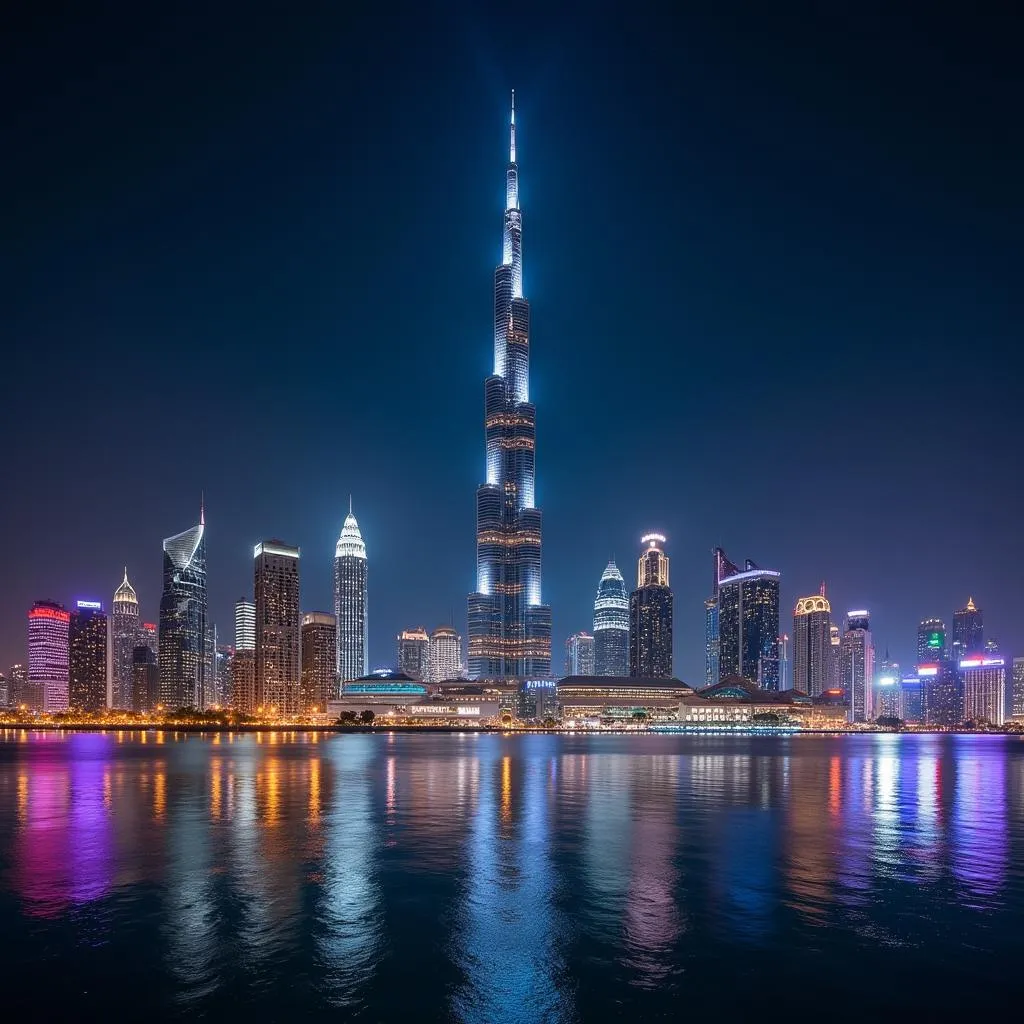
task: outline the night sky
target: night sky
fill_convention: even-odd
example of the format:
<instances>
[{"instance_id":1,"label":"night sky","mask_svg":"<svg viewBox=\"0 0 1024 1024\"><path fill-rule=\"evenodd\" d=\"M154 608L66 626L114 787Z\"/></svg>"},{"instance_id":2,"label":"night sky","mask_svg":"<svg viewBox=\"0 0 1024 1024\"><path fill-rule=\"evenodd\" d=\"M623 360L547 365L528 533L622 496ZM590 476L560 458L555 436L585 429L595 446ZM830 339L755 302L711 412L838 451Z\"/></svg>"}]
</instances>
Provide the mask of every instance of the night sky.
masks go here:
<instances>
[{"instance_id":1,"label":"night sky","mask_svg":"<svg viewBox=\"0 0 1024 1024\"><path fill-rule=\"evenodd\" d=\"M553 607L555 670L568 632L591 627L593 592L611 555L631 581L642 532L666 532L676 604L676 675L703 681L703 601L710 591L712 546L783 572L783 630L796 598L827 580L834 613L868 606L878 649L909 663L919 617L950 617L972 594L1005 650L1024 654L1020 353L1024 309L1020 28L1008 14L950 14L897 4L707 5L713 12L664 19L656 6L590 7L562 16L514 4L389 6L354 16L341 4L88 5L9 26L4 139L2 501L5 553L0 589L0 668L25 657L26 611L35 598L110 600L126 562L148 621L158 617L162 539L194 524L205 491L211 616L230 642L235 598L252 593L252 544L273 536L302 547L303 610L330 609L333 551L350 495L369 550L370 663L391 663L398 629L454 621L465 633L466 595L474 586L474 492L483 477L483 382L492 361L492 274L500 255L509 91L516 88L526 293L532 304L532 394L538 408L538 502L545 512L544 597Z\"/></svg>"}]
</instances>

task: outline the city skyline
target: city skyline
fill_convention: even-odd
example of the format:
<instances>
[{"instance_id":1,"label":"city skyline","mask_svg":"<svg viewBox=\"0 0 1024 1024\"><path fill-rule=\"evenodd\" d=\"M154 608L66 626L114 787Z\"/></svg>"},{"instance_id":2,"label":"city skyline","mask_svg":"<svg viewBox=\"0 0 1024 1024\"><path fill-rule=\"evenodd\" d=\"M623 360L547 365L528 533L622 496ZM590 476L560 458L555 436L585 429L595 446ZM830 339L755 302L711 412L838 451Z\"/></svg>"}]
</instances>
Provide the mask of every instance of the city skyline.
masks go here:
<instances>
[{"instance_id":1,"label":"city skyline","mask_svg":"<svg viewBox=\"0 0 1024 1024\"><path fill-rule=\"evenodd\" d=\"M306 551L303 609L330 608L330 554L346 494L355 491L372 558L369 666L391 661L394 633L410 622L436 622L472 588L472 512L464 497L478 481L479 380L487 373L487 305L503 157L494 150L513 83L531 161L522 185L531 233L524 284L536 321L533 387L542 408L536 502L546 508L544 600L552 605L554 646L591 623L594 580L612 554L624 562L644 524L655 523L673 538L676 673L693 684L703 677L704 564L711 546L753 553L782 572L781 619L785 630L797 598L826 580L835 615L868 607L877 646L907 667L918 620L936 615L948 625L970 595L985 610L985 631L1011 653L1024 648L1024 597L992 564L990 545L1011 565L1022 555L1007 503L978 504L967 489L897 514L848 501L851 473L862 493L884 475L911 494L927 495L929 478L915 457L922 443L994 475L1011 464L1021 414L984 370L1008 332L1010 247L999 223L974 214L1010 193L927 160L943 198L908 171L937 147L974 137L966 121L916 121L903 148L892 149L892 121L867 139L850 178L836 170L858 120L830 102L826 69L820 97L792 101L785 70L752 64L776 92L753 94L747 83L697 89L698 72L665 95L642 68L607 69L597 40L551 78L538 73L533 40L482 78L464 62L413 63L383 90L370 117L349 123L335 74L312 74L321 101L306 107L306 86L272 80L251 99L281 133L293 108L310 109L310 123L283 138L264 132L246 187L308 194L360 240L347 248L339 230L319 240L308 207L284 204L242 275L238 228L255 230L251 207L228 202L240 168L229 156L206 176L166 179L172 151L136 166L139 178L113 178L103 195L74 190L43 224L33 219L33 243L18 266L11 326L59 356L103 332L108 310L120 310L83 373L93 387L96 436L111 436L124 420L128 365L154 383L121 462L90 469L90 503L69 503L82 479L66 450L67 430L82 407L76 374L55 374L52 393L20 388L2 412L9 437L34 423L33 444L4 450L6 474L28 497L4 505L5 524L20 541L0 604L0 669L25 660L25 612L37 598L72 606L82 594L108 597L127 567L145 620L156 620L160 589L154 544L190 521L201 490L210 510L210 622L229 637L232 603L250 576L251 546L264 536L288 536ZM325 359L328 378L354 380L352 403L342 410L316 379L302 386L296 424L306 447L266 494L258 460L238 458L236 430L253 397L272 393L231 339L238 336L264 356L285 340ZM186 465L145 413L172 410L179 397L159 370L182 337L200 338L212 361L190 415L207 444ZM407 165L410 145L443 163L415 198L395 189L384 170ZM306 282L284 298L268 284L282 233ZM123 475L128 464L175 465L174 491L153 496ZM900 397L878 418L873 386L845 381L844 360L855 345L869 376ZM634 418L626 413L655 360L671 400ZM25 137L9 176L32 166L50 183L64 160L41 161L49 144ZM726 378L737 364L745 378L730 391L731 426L695 381ZM362 173L324 141L345 135L381 147ZM796 109L771 148L745 115L750 103L766 115ZM386 377L405 416L385 425L366 396ZM379 280L413 282L409 313L381 309ZM827 124L813 133L815 177L797 202L787 182L806 180L804 131L827 112ZM187 166L208 167L203 142L180 127L172 137ZM753 491L772 494L771 506L734 502L727 481L741 467ZM408 424L419 419L440 459L409 459ZM757 464L740 459L754 422L766 430L772 456ZM173 306L211 310L219 328L165 310L173 278L186 298ZM882 54L879 82L898 80L910 106L933 107ZM674 479L640 497L627 485L630 473L646 479L668 459ZM983 393L998 418L944 413ZM155 124L172 123L169 85L155 80ZM728 171L755 154L766 172L738 186ZM421 496L416 513L385 490L397 478ZM223 135L250 154L257 135L243 124ZM844 472L815 472L812 488L795 470L806 458ZM598 231L592 212L614 194L617 213ZM437 266L423 269L421 238L437 236ZM368 258L362 239L380 235L388 259ZM234 110L223 96L212 123L231 129ZM213 254L246 284L208 274ZM14 375L31 373L28 344L13 355ZM209 256L195 250L199 222L215 239ZM947 369L967 343L976 356L954 376ZM413 121L400 150L388 145L389 132ZM583 398L562 398L565 364ZM824 352L814 368L801 358L810 340ZM685 133L654 131L681 112ZM610 138L640 166L638 175L603 140ZM857 530L858 559L848 558L842 539ZM366 219L344 197L368 195ZM68 143L73 126L57 119L56 140ZM806 413L821 426L807 450ZM336 451L338 434L368 439ZM436 525L427 546L415 517ZM119 124L93 122L101 142ZM643 360L625 340L635 337L650 350ZM761 230L742 233L737 208ZM832 217L818 234L814 221L823 206ZM985 114L999 124L1002 95ZM910 566L897 585L888 566ZM337 345L348 329L364 343Z\"/></svg>"}]
</instances>

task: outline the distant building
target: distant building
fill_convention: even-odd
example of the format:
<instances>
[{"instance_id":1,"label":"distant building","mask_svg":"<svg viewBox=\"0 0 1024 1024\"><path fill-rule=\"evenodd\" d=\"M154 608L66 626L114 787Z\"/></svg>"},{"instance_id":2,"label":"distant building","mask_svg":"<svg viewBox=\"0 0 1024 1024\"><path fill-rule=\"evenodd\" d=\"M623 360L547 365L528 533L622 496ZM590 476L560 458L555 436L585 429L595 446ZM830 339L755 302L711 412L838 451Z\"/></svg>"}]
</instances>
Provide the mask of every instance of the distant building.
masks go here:
<instances>
[{"instance_id":1,"label":"distant building","mask_svg":"<svg viewBox=\"0 0 1024 1024\"><path fill-rule=\"evenodd\" d=\"M69 688L68 707L75 710L91 712L102 710L107 707L108 621L99 601L78 601L75 609L70 616L68 632L69 654Z\"/></svg>"},{"instance_id":2,"label":"distant building","mask_svg":"<svg viewBox=\"0 0 1024 1024\"><path fill-rule=\"evenodd\" d=\"M630 618L629 645L630 654L629 675L635 678L668 678L672 676L673 660L673 597L669 580L669 559L662 549L666 539L661 535L652 533L643 537L641 543L645 546L638 560L637 587L630 596Z\"/></svg>"},{"instance_id":3,"label":"distant building","mask_svg":"<svg viewBox=\"0 0 1024 1024\"><path fill-rule=\"evenodd\" d=\"M142 713L154 712L159 704L159 672L156 658L151 648L145 644L139 644L133 650L132 675L131 710Z\"/></svg>"},{"instance_id":4,"label":"distant building","mask_svg":"<svg viewBox=\"0 0 1024 1024\"><path fill-rule=\"evenodd\" d=\"M954 613L952 635L952 660L957 664L971 655L983 651L984 647L983 619L981 610L974 605L973 598L969 598L967 605Z\"/></svg>"},{"instance_id":5,"label":"distant building","mask_svg":"<svg viewBox=\"0 0 1024 1024\"><path fill-rule=\"evenodd\" d=\"M999 726L1003 725L1007 719L1006 708L1007 678L1006 659L993 652L986 653L978 652L960 660L958 664L963 690L964 719L975 723L984 722Z\"/></svg>"},{"instance_id":6,"label":"distant building","mask_svg":"<svg viewBox=\"0 0 1024 1024\"><path fill-rule=\"evenodd\" d=\"M336 641L337 637L336 619L332 614L321 612L309 612L302 617L301 647L302 651L301 700L300 704L302 712L324 711L328 701L337 697L336 667L337 663Z\"/></svg>"},{"instance_id":7,"label":"distant building","mask_svg":"<svg viewBox=\"0 0 1024 1024\"><path fill-rule=\"evenodd\" d=\"M424 627L420 626L415 628L403 630L396 638L397 646L397 662L398 670L415 680L425 680L429 672L429 636Z\"/></svg>"},{"instance_id":8,"label":"distant building","mask_svg":"<svg viewBox=\"0 0 1024 1024\"><path fill-rule=\"evenodd\" d=\"M874 650L870 630L869 613L865 610L847 612L847 627L842 637L840 657L841 663L841 687L848 697L849 719L851 723L865 722L873 718L871 681L874 677Z\"/></svg>"},{"instance_id":9,"label":"distant building","mask_svg":"<svg viewBox=\"0 0 1024 1024\"><path fill-rule=\"evenodd\" d=\"M1015 717L1024 717L1024 657L1014 657L1012 665L1011 714Z\"/></svg>"},{"instance_id":10,"label":"distant building","mask_svg":"<svg viewBox=\"0 0 1024 1024\"><path fill-rule=\"evenodd\" d=\"M595 637L583 631L572 634L566 642L565 675L580 675L591 676L595 674Z\"/></svg>"},{"instance_id":11,"label":"distant building","mask_svg":"<svg viewBox=\"0 0 1024 1024\"><path fill-rule=\"evenodd\" d=\"M794 612L793 635L793 687L815 698L830 688L829 663L831 656L831 607L825 596L824 582L818 594L798 599Z\"/></svg>"},{"instance_id":12,"label":"distant building","mask_svg":"<svg viewBox=\"0 0 1024 1024\"><path fill-rule=\"evenodd\" d=\"M924 714L922 682L920 676L916 673L902 676L900 683L901 697L901 717L905 722L913 724L920 724L924 722Z\"/></svg>"},{"instance_id":13,"label":"distant building","mask_svg":"<svg viewBox=\"0 0 1024 1024\"><path fill-rule=\"evenodd\" d=\"M921 681L923 718L926 725L939 728L958 728L964 721L963 693L960 679L956 668L951 662L944 660L939 662L918 665L918 675Z\"/></svg>"},{"instance_id":14,"label":"distant building","mask_svg":"<svg viewBox=\"0 0 1024 1024\"><path fill-rule=\"evenodd\" d=\"M462 639L452 626L439 626L431 632L428 649L428 667L427 680L433 684L459 678L462 674L462 659L461 655Z\"/></svg>"},{"instance_id":15,"label":"distant building","mask_svg":"<svg viewBox=\"0 0 1024 1024\"><path fill-rule=\"evenodd\" d=\"M244 598L239 598L235 605L235 651L255 651L256 645L256 611L254 603Z\"/></svg>"},{"instance_id":16,"label":"distant building","mask_svg":"<svg viewBox=\"0 0 1024 1024\"><path fill-rule=\"evenodd\" d=\"M607 565L601 577L594 604L594 641L595 675L626 676L629 672L629 634L630 624L629 597L624 580L613 559Z\"/></svg>"},{"instance_id":17,"label":"distant building","mask_svg":"<svg viewBox=\"0 0 1024 1024\"><path fill-rule=\"evenodd\" d=\"M705 680L707 686L716 685L719 679L719 633L718 602L717 595L705 600Z\"/></svg>"},{"instance_id":18,"label":"distant building","mask_svg":"<svg viewBox=\"0 0 1024 1024\"><path fill-rule=\"evenodd\" d=\"M214 668L216 683L217 704L221 707L230 708L232 704L232 669L234 654L234 647L218 644L215 651L215 663Z\"/></svg>"},{"instance_id":19,"label":"distant building","mask_svg":"<svg viewBox=\"0 0 1024 1024\"><path fill-rule=\"evenodd\" d=\"M16 707L26 702L26 697L28 693L28 676L26 664L17 663L11 666L7 675L8 697L8 702L11 707Z\"/></svg>"},{"instance_id":20,"label":"distant building","mask_svg":"<svg viewBox=\"0 0 1024 1024\"><path fill-rule=\"evenodd\" d=\"M641 718L649 720L672 720L678 717L680 697L694 694L691 687L674 677L646 677L568 676L557 683L557 697L562 709L562 721L595 722L627 722Z\"/></svg>"},{"instance_id":21,"label":"distant building","mask_svg":"<svg viewBox=\"0 0 1024 1024\"><path fill-rule=\"evenodd\" d=\"M351 680L364 676L368 667L367 599L367 550L356 519L353 514L350 498L350 508L337 543L334 567L334 609L337 625L337 673L340 680Z\"/></svg>"},{"instance_id":22,"label":"distant building","mask_svg":"<svg viewBox=\"0 0 1024 1024\"><path fill-rule=\"evenodd\" d=\"M726 574L718 579L719 678L738 676L755 683L765 690L778 691L780 685L778 640L780 635L779 612L781 574L777 571L763 569L748 559L742 572L722 554L716 560Z\"/></svg>"},{"instance_id":23,"label":"distant building","mask_svg":"<svg viewBox=\"0 0 1024 1024\"><path fill-rule=\"evenodd\" d=\"M158 662L159 647L158 628L156 623L144 622L141 626L139 637L139 642L150 647L154 656L154 663Z\"/></svg>"},{"instance_id":24,"label":"distant building","mask_svg":"<svg viewBox=\"0 0 1024 1024\"><path fill-rule=\"evenodd\" d=\"M69 695L69 630L70 614L63 606L51 601L37 601L29 611L28 622L28 672L26 694L21 701L29 710L50 713L68 710Z\"/></svg>"},{"instance_id":25,"label":"distant building","mask_svg":"<svg viewBox=\"0 0 1024 1024\"><path fill-rule=\"evenodd\" d=\"M111 675L110 682L110 706L114 708L130 708L132 696L132 667L133 649L140 641L140 626L139 605L136 593L129 581L125 567L123 581L114 592L110 622L111 651L110 656Z\"/></svg>"},{"instance_id":26,"label":"distant building","mask_svg":"<svg viewBox=\"0 0 1024 1024\"><path fill-rule=\"evenodd\" d=\"M288 716L298 714L300 706L300 647L301 639L299 550L276 539L256 544L254 551L254 586L256 617L256 688L258 701L273 714Z\"/></svg>"},{"instance_id":27,"label":"distant building","mask_svg":"<svg viewBox=\"0 0 1024 1024\"><path fill-rule=\"evenodd\" d=\"M878 666L874 676L874 693L872 701L872 717L876 719L883 718L903 718L903 703L902 699L900 667L898 663L889 659L888 650L885 657Z\"/></svg>"},{"instance_id":28,"label":"distant building","mask_svg":"<svg viewBox=\"0 0 1024 1024\"><path fill-rule=\"evenodd\" d=\"M841 631L837 624L831 622L829 631L830 639L830 651L827 668L828 690L841 690Z\"/></svg>"},{"instance_id":29,"label":"distant building","mask_svg":"<svg viewBox=\"0 0 1024 1024\"><path fill-rule=\"evenodd\" d=\"M931 664L944 660L946 656L946 626L943 620L936 618L923 619L919 624L917 634L917 664Z\"/></svg>"}]
</instances>

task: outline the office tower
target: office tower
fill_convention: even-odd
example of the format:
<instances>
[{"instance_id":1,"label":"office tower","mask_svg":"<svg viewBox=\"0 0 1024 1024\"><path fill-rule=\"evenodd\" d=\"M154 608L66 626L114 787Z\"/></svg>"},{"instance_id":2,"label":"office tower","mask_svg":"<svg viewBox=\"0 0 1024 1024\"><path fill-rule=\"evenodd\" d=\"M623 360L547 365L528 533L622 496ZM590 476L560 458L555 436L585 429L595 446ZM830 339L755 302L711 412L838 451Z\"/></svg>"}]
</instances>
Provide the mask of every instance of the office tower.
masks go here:
<instances>
[{"instance_id":1,"label":"office tower","mask_svg":"<svg viewBox=\"0 0 1024 1024\"><path fill-rule=\"evenodd\" d=\"M8 702L11 707L17 707L23 704L27 704L28 690L28 676L26 664L17 663L11 666L7 676L8 696Z\"/></svg>"},{"instance_id":2,"label":"office tower","mask_svg":"<svg viewBox=\"0 0 1024 1024\"><path fill-rule=\"evenodd\" d=\"M5 708L10 706L10 691L7 678L4 674L0 673L0 707Z\"/></svg>"},{"instance_id":3,"label":"office tower","mask_svg":"<svg viewBox=\"0 0 1024 1024\"><path fill-rule=\"evenodd\" d=\"M474 678L505 680L547 678L551 672L551 610L542 603L541 572L542 515L535 502L535 406L529 402L529 358L530 306L523 296L521 212L519 204L513 100L506 184L502 261L494 274L494 373L485 380L485 424L486 482L478 488L476 500L477 585L468 599L469 649L469 675Z\"/></svg>"},{"instance_id":4,"label":"office tower","mask_svg":"<svg viewBox=\"0 0 1024 1024\"><path fill-rule=\"evenodd\" d=\"M973 598L969 598L967 605L954 613L952 631L952 659L955 664L984 649L983 626L982 611L975 606Z\"/></svg>"},{"instance_id":5,"label":"office tower","mask_svg":"<svg viewBox=\"0 0 1024 1024\"><path fill-rule=\"evenodd\" d=\"M973 653L958 662L963 694L964 709L963 716L965 720L977 723L986 722L1000 727L1007 719L1006 707L1007 679L1006 659L995 651Z\"/></svg>"},{"instance_id":6,"label":"office tower","mask_svg":"<svg viewBox=\"0 0 1024 1024\"><path fill-rule=\"evenodd\" d=\"M945 659L946 655L946 625L941 619L930 618L922 620L919 624L917 634L917 664L933 664Z\"/></svg>"},{"instance_id":7,"label":"office tower","mask_svg":"<svg viewBox=\"0 0 1024 1024\"><path fill-rule=\"evenodd\" d=\"M825 586L823 582L818 594L798 599L794 612L793 635L793 687L812 696L819 696L829 687L829 663L832 653L831 637L832 633L830 604L825 595Z\"/></svg>"},{"instance_id":8,"label":"office tower","mask_svg":"<svg viewBox=\"0 0 1024 1024\"><path fill-rule=\"evenodd\" d=\"M273 715L288 716L298 714L300 704L300 654L301 632L299 568L300 549L286 545L277 539L258 543L254 549L254 586L256 621L256 685L257 701Z\"/></svg>"},{"instance_id":9,"label":"office tower","mask_svg":"<svg viewBox=\"0 0 1024 1024\"><path fill-rule=\"evenodd\" d=\"M872 717L872 690L871 681L874 677L874 652L870 629L869 614L867 610L848 611L846 630L842 637L840 654L841 666L841 688L845 691L849 709L849 720L853 723L869 721Z\"/></svg>"},{"instance_id":10,"label":"office tower","mask_svg":"<svg viewBox=\"0 0 1024 1024\"><path fill-rule=\"evenodd\" d=\"M334 567L334 608L337 625L337 673L340 683L364 676L368 670L367 595L367 558L366 547L353 512L350 497L350 507L337 543Z\"/></svg>"},{"instance_id":11,"label":"office tower","mask_svg":"<svg viewBox=\"0 0 1024 1024\"><path fill-rule=\"evenodd\" d=\"M829 630L830 640L830 652L828 660L827 673L828 684L826 689L833 690L841 690L841 632L837 624L832 623Z\"/></svg>"},{"instance_id":12,"label":"office tower","mask_svg":"<svg viewBox=\"0 0 1024 1024\"><path fill-rule=\"evenodd\" d=\"M720 548L715 550L716 572L725 573L717 578L719 647L719 673L721 680L733 675L745 678L767 690L777 691L779 687L778 641L780 633L779 595L781 575L778 571L763 569L747 558L743 571L728 560Z\"/></svg>"},{"instance_id":13,"label":"office tower","mask_svg":"<svg viewBox=\"0 0 1024 1024\"><path fill-rule=\"evenodd\" d=\"M232 672L234 653L234 649L227 645L216 644L214 669L216 684L216 703L218 707L227 708L232 707Z\"/></svg>"},{"instance_id":14,"label":"office tower","mask_svg":"<svg viewBox=\"0 0 1024 1024\"><path fill-rule=\"evenodd\" d=\"M916 673L903 676L900 681L901 699L901 717L905 723L920 724L924 721L923 691L921 677Z\"/></svg>"},{"instance_id":15,"label":"office tower","mask_svg":"<svg viewBox=\"0 0 1024 1024\"><path fill-rule=\"evenodd\" d=\"M641 543L645 546L638 560L637 586L630 596L629 675L635 678L671 677L673 665L673 595L670 588L669 561L662 548L665 543L665 536L653 533L643 536Z\"/></svg>"},{"instance_id":16,"label":"office tower","mask_svg":"<svg viewBox=\"0 0 1024 1024\"><path fill-rule=\"evenodd\" d=\"M719 680L719 633L718 600L715 596L705 600L705 686L715 686Z\"/></svg>"},{"instance_id":17,"label":"office tower","mask_svg":"<svg viewBox=\"0 0 1024 1024\"><path fill-rule=\"evenodd\" d=\"M626 677L629 672L629 598L624 579L614 560L608 563L601 577L594 604L594 674L603 676Z\"/></svg>"},{"instance_id":18,"label":"office tower","mask_svg":"<svg viewBox=\"0 0 1024 1024\"><path fill-rule=\"evenodd\" d=\"M147 713L155 711L160 702L160 680L157 659L151 647L147 644L138 644L133 650L131 697L131 710L141 713Z\"/></svg>"},{"instance_id":19,"label":"office tower","mask_svg":"<svg viewBox=\"0 0 1024 1024\"><path fill-rule=\"evenodd\" d=\"M110 706L114 708L129 708L132 695L132 679L133 649L140 641L139 605L136 593L129 581L125 567L123 581L114 592L110 622L111 653Z\"/></svg>"},{"instance_id":20,"label":"office tower","mask_svg":"<svg viewBox=\"0 0 1024 1024\"><path fill-rule=\"evenodd\" d=\"M26 695L21 701L29 710L50 713L68 710L69 688L69 630L70 614L64 607L54 602L45 600L36 602L28 613L28 669Z\"/></svg>"},{"instance_id":21,"label":"office tower","mask_svg":"<svg viewBox=\"0 0 1024 1024\"><path fill-rule=\"evenodd\" d=\"M923 721L926 725L939 728L957 728L964 722L963 691L959 675L953 663L946 659L938 662L918 665L918 675L921 681Z\"/></svg>"},{"instance_id":22,"label":"office tower","mask_svg":"<svg viewBox=\"0 0 1024 1024\"><path fill-rule=\"evenodd\" d=\"M323 612L311 612L303 615L301 630L302 665L301 678L301 712L306 713L323 713L326 709L327 701L338 696L336 680L337 656L337 623L334 615Z\"/></svg>"},{"instance_id":23,"label":"office tower","mask_svg":"<svg viewBox=\"0 0 1024 1024\"><path fill-rule=\"evenodd\" d=\"M887 650L885 657L879 664L874 676L874 692L872 702L872 717L876 719L883 718L903 718L902 710L900 665L890 659Z\"/></svg>"},{"instance_id":24,"label":"office tower","mask_svg":"<svg viewBox=\"0 0 1024 1024\"><path fill-rule=\"evenodd\" d=\"M580 675L591 676L595 674L595 638L590 634L582 631L571 635L567 640L566 645L565 676Z\"/></svg>"},{"instance_id":25,"label":"office tower","mask_svg":"<svg viewBox=\"0 0 1024 1024\"><path fill-rule=\"evenodd\" d=\"M243 597L235 603L235 652L232 662L232 691L231 708L237 712L249 715L256 714L259 703L257 699L255 661L256 629L255 605Z\"/></svg>"},{"instance_id":26,"label":"office tower","mask_svg":"<svg viewBox=\"0 0 1024 1024\"><path fill-rule=\"evenodd\" d=\"M427 680L429 669L429 636L421 625L420 627L404 630L397 636L397 670L415 680Z\"/></svg>"},{"instance_id":27,"label":"office tower","mask_svg":"<svg viewBox=\"0 0 1024 1024\"><path fill-rule=\"evenodd\" d=\"M70 616L68 628L69 660L69 688L68 707L74 710L92 712L101 710L107 707L108 631L108 621L99 601L78 601L75 609Z\"/></svg>"},{"instance_id":28,"label":"office tower","mask_svg":"<svg viewBox=\"0 0 1024 1024\"><path fill-rule=\"evenodd\" d=\"M239 598L235 605L235 651L254 651L256 646L256 611L255 604L244 598Z\"/></svg>"},{"instance_id":29,"label":"office tower","mask_svg":"<svg viewBox=\"0 0 1024 1024\"><path fill-rule=\"evenodd\" d=\"M168 709L200 706L205 690L207 606L205 531L205 518L202 510L199 524L163 541L163 582L159 620L159 654L158 658L161 703Z\"/></svg>"},{"instance_id":30,"label":"office tower","mask_svg":"<svg viewBox=\"0 0 1024 1024\"><path fill-rule=\"evenodd\" d=\"M452 626L440 626L433 630L430 636L428 651L428 682L435 684L461 677L462 659L461 654L462 640Z\"/></svg>"},{"instance_id":31,"label":"office tower","mask_svg":"<svg viewBox=\"0 0 1024 1024\"><path fill-rule=\"evenodd\" d=\"M150 647L154 656L154 664L158 662L159 645L157 624L144 622L141 626L138 642Z\"/></svg>"}]
</instances>

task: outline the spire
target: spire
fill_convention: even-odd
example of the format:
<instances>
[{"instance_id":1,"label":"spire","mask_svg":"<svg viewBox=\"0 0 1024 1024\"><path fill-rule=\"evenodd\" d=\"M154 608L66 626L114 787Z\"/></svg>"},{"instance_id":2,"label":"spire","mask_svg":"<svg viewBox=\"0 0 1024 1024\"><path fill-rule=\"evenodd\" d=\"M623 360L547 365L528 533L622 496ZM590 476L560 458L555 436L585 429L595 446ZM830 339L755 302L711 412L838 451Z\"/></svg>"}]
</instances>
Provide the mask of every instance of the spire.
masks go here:
<instances>
[{"instance_id":1,"label":"spire","mask_svg":"<svg viewBox=\"0 0 1024 1024\"><path fill-rule=\"evenodd\" d=\"M969 597L969 599L966 608L967 611L976 611L976 607L973 601L973 597Z\"/></svg>"},{"instance_id":2,"label":"spire","mask_svg":"<svg viewBox=\"0 0 1024 1024\"><path fill-rule=\"evenodd\" d=\"M510 128L510 163L516 164L515 122L514 89L512 91L511 113Z\"/></svg>"},{"instance_id":3,"label":"spire","mask_svg":"<svg viewBox=\"0 0 1024 1024\"><path fill-rule=\"evenodd\" d=\"M349 501L349 515L353 515L353 509L352 496L350 492Z\"/></svg>"},{"instance_id":4,"label":"spire","mask_svg":"<svg viewBox=\"0 0 1024 1024\"><path fill-rule=\"evenodd\" d=\"M125 565L123 581L114 593L113 600L115 604L131 604L138 605L137 594L128 579L126 566Z\"/></svg>"},{"instance_id":5,"label":"spire","mask_svg":"<svg viewBox=\"0 0 1024 1024\"><path fill-rule=\"evenodd\" d=\"M823 579L820 584L820 591L819 589L820 596L824 598L826 595L826 584Z\"/></svg>"},{"instance_id":6,"label":"spire","mask_svg":"<svg viewBox=\"0 0 1024 1024\"><path fill-rule=\"evenodd\" d=\"M200 521L200 525L205 525L205 492L201 491Z\"/></svg>"}]
</instances>

